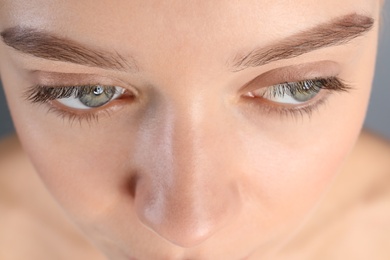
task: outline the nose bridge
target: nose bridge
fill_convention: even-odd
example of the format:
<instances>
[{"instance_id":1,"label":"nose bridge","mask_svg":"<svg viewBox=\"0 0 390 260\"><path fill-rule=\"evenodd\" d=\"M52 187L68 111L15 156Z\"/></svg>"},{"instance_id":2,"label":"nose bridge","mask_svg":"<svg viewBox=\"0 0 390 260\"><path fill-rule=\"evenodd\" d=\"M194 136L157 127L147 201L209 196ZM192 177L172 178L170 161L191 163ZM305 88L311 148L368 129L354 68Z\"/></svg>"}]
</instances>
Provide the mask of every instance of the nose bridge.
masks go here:
<instances>
[{"instance_id":1,"label":"nose bridge","mask_svg":"<svg viewBox=\"0 0 390 260\"><path fill-rule=\"evenodd\" d=\"M166 123L172 127L172 134L169 134L167 140L167 148L170 149L169 168L172 170L160 173L167 177L168 182L164 188L164 193L167 209L176 209L176 213L171 211L172 218L178 218L180 213L180 219L176 219L175 222L182 221L186 218L206 219L212 203L210 199L210 191L216 192L222 186L216 185L216 178L225 170L217 166L216 161L218 161L215 144L217 140L213 141L210 137L216 129L210 124L208 116L203 109L204 107L187 107L181 107L176 109L176 115L171 122ZM219 182L223 183L224 181L220 175Z\"/></svg>"},{"instance_id":2,"label":"nose bridge","mask_svg":"<svg viewBox=\"0 0 390 260\"><path fill-rule=\"evenodd\" d=\"M171 148L173 174L182 177L184 182L187 183L186 178L193 180L187 185L196 186L197 182L207 177L206 172L211 170L213 164L209 161L211 154L215 151L217 139L212 140L210 137L214 135L218 130L217 124L211 124L212 113L215 112L207 106L206 102L192 100L191 105L183 104L174 108L173 117L167 124L167 125L171 126L172 134L167 141L171 144L167 146Z\"/></svg>"},{"instance_id":3,"label":"nose bridge","mask_svg":"<svg viewBox=\"0 0 390 260\"><path fill-rule=\"evenodd\" d=\"M221 137L218 133L221 129L217 121L213 119L217 117L218 112L216 106L209 105L207 101L194 95L187 95L191 97L186 100L183 98L177 98L177 101L170 100L156 110L153 123L148 126L148 155L153 158L154 175L162 176L164 180L163 183L168 186L183 189L188 193L192 190L191 187L204 186L199 184L210 177L210 172L216 172L211 169L217 166L216 162L217 156L223 157L223 154L219 154L218 138Z\"/></svg>"},{"instance_id":4,"label":"nose bridge","mask_svg":"<svg viewBox=\"0 0 390 260\"><path fill-rule=\"evenodd\" d=\"M156 121L149 139L148 152L150 160L145 170L148 177L148 183L138 188L136 200L137 211L142 222L167 239L179 245L188 246L195 245L210 236L223 225L232 214L237 205L238 194L230 178L229 166L224 159L225 155L218 139L221 130L218 123L213 118L213 113L217 113L211 106L202 101L192 100L189 105L182 101L159 111L160 115Z\"/></svg>"}]
</instances>

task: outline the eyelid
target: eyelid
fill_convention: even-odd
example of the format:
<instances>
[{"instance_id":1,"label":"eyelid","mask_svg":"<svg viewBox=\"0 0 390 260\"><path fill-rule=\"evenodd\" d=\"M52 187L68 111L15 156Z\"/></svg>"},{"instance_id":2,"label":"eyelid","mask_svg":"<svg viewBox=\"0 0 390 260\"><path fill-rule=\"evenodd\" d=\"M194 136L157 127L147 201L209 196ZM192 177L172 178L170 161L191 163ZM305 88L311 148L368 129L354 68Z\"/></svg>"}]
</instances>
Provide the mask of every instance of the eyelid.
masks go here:
<instances>
[{"instance_id":1,"label":"eyelid","mask_svg":"<svg viewBox=\"0 0 390 260\"><path fill-rule=\"evenodd\" d=\"M28 92L25 93L25 98L34 104L35 103L42 104L51 112L58 115L59 117L64 119L68 119L71 124L75 121L79 121L81 123L86 120L89 123L94 122L98 122L101 116L106 117L112 113L117 112L121 109L128 105L133 105L136 98L134 94L123 88L120 88L124 90L116 99L112 99L106 103L101 106L88 108L89 109L83 109L76 107L68 106L59 102L57 98L39 97L41 96L37 95L34 101L34 95L39 87L42 89L49 88L54 89L57 87L43 86L36 86L29 89L30 93ZM56 89L61 90L61 87L63 90L70 89L74 89L78 86L63 86ZM70 97L77 98L77 96L71 91Z\"/></svg>"},{"instance_id":2,"label":"eyelid","mask_svg":"<svg viewBox=\"0 0 390 260\"><path fill-rule=\"evenodd\" d=\"M333 79L325 79L311 80L299 82L292 82L275 85L267 88L261 88L257 90L250 92L245 96L252 98L260 99L268 103L272 103L276 106L298 106L306 104L311 102L323 94L323 89L332 88L332 86L327 86L330 84L336 84L341 83L338 79L331 78ZM297 94L308 95L308 100L304 101L299 101L293 97ZM341 84L338 86L334 86L333 89L338 90L342 90L344 86ZM314 94L312 98L309 97ZM331 83L336 82L338 83Z\"/></svg>"},{"instance_id":3,"label":"eyelid","mask_svg":"<svg viewBox=\"0 0 390 260\"><path fill-rule=\"evenodd\" d=\"M32 86L25 91L23 95L25 99L30 101L33 103L44 103L55 100L63 98L77 97L79 91L83 92L82 88L87 88L97 86L106 86L101 84L94 84L96 85L90 84L92 85L85 85L63 86L43 86L39 85L35 86ZM122 94L129 92L129 96L137 97L135 94L123 88L118 87L125 90Z\"/></svg>"},{"instance_id":4,"label":"eyelid","mask_svg":"<svg viewBox=\"0 0 390 260\"><path fill-rule=\"evenodd\" d=\"M118 86L128 90L138 96L140 92L136 86L130 83L129 83L128 79L124 79L119 75L114 76L110 75L105 75L89 73L77 73L65 72L67 73L59 72L37 70L33 70L35 71L30 71L30 75L29 77L35 86L51 86L56 87L79 86L90 86L95 85L114 86Z\"/></svg>"},{"instance_id":5,"label":"eyelid","mask_svg":"<svg viewBox=\"0 0 390 260\"><path fill-rule=\"evenodd\" d=\"M257 96L252 92L248 92L247 95L243 95L241 96L243 100L252 107L257 109L255 110L261 110L260 114L275 114L279 116L290 116L294 118L301 117L305 115L311 117L312 112L318 109L320 105L325 104L329 97L338 92L348 92L353 88L337 77L328 77L330 78L316 79L311 81L316 81L321 82L322 87L320 87L320 91L314 97L300 103L294 103L276 102L262 96ZM276 86L272 86L265 89L263 93L268 89ZM297 82L291 83L289 84L293 85L297 83Z\"/></svg>"},{"instance_id":6,"label":"eyelid","mask_svg":"<svg viewBox=\"0 0 390 260\"><path fill-rule=\"evenodd\" d=\"M333 61L325 60L323 61L313 62L309 63L294 65L278 68L268 71L256 77L252 80L246 84L239 90L239 94L243 95L247 93L264 87L268 87L289 82L299 82L301 81L319 78L325 78L334 77L340 74L341 69L339 64Z\"/></svg>"}]
</instances>

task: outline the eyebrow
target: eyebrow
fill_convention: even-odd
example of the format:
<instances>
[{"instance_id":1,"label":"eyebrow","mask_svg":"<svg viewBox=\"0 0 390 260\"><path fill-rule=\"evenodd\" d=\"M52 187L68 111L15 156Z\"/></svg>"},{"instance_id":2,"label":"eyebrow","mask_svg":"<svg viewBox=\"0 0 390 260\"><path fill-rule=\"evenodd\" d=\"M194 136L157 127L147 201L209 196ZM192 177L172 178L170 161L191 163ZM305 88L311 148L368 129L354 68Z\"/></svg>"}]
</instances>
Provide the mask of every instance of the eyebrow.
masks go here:
<instances>
[{"instance_id":1,"label":"eyebrow","mask_svg":"<svg viewBox=\"0 0 390 260\"><path fill-rule=\"evenodd\" d=\"M354 13L334 19L329 22L322 24L288 37L275 44L269 46L257 48L244 55L236 55L232 62L228 62L232 68L232 71L237 72L250 67L262 66L275 61L297 57L306 53L327 47L345 44L371 30L374 24L374 19L370 17ZM46 32L35 29L16 26L6 29L0 34L5 44L20 52L37 57L55 61L68 62L86 66L125 71L138 72L139 69L134 58L130 56L125 58L116 52L110 52L94 49L83 45L75 41Z\"/></svg>"},{"instance_id":2,"label":"eyebrow","mask_svg":"<svg viewBox=\"0 0 390 260\"><path fill-rule=\"evenodd\" d=\"M258 48L244 55L240 56L238 55L233 58L232 62L227 62L233 66L231 66L234 73L245 69L249 67L256 67L280 60L288 59L297 57L306 53L314 51L322 48L341 45L345 44L358 37L370 31L374 24L374 19L370 17L354 13L337 18L309 29L288 37L275 44Z\"/></svg>"},{"instance_id":3,"label":"eyebrow","mask_svg":"<svg viewBox=\"0 0 390 260\"><path fill-rule=\"evenodd\" d=\"M48 32L42 31L35 29L16 26L6 29L0 34L5 44L20 52L37 57L54 61L67 62L92 67L98 67L106 69L113 69L115 70L137 72L139 70L135 60L131 57L126 59L118 53L99 50L86 46L64 37L60 37Z\"/></svg>"}]
</instances>

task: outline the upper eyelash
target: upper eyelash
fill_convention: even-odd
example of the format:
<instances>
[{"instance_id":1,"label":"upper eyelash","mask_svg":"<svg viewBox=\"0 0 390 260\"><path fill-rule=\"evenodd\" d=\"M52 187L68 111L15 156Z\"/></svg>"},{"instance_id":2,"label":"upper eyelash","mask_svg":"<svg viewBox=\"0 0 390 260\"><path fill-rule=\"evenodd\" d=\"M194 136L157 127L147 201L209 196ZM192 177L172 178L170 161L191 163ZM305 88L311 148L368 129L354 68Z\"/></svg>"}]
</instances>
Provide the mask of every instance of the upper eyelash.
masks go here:
<instances>
[{"instance_id":1,"label":"upper eyelash","mask_svg":"<svg viewBox=\"0 0 390 260\"><path fill-rule=\"evenodd\" d=\"M329 89L339 91L347 91L351 88L348 86L339 79L335 77L328 78L321 78L296 82L288 82L268 87L271 89L270 94L272 97L283 96L289 93L293 94L297 93L304 93L311 94L319 89ZM48 86L35 86L26 91L24 96L30 101L34 103L42 103L57 99L73 97L78 98L84 95L92 92L97 85L85 85L81 86L62 86L58 87ZM115 87L110 87L104 91L117 91ZM306 88L308 84L310 87Z\"/></svg>"},{"instance_id":2,"label":"upper eyelash","mask_svg":"<svg viewBox=\"0 0 390 260\"><path fill-rule=\"evenodd\" d=\"M48 101L64 98L74 97L79 98L84 95L89 94L98 86L102 86L97 84L97 85L70 86L61 86L57 87L51 86L34 86L27 90L24 94L26 99L34 103L44 103ZM112 95L112 92L117 93L118 90L113 86L103 86L107 89L103 90L111 93Z\"/></svg>"},{"instance_id":3,"label":"upper eyelash","mask_svg":"<svg viewBox=\"0 0 390 260\"><path fill-rule=\"evenodd\" d=\"M342 82L339 78L335 77L328 78L320 78L300 81L298 82L288 82L280 84L275 85L270 87L270 93L267 94L273 97L282 97L287 94L295 95L297 93L312 94L318 92L319 89L327 89L341 92L345 92L351 89L346 83Z\"/></svg>"},{"instance_id":4,"label":"upper eyelash","mask_svg":"<svg viewBox=\"0 0 390 260\"><path fill-rule=\"evenodd\" d=\"M301 103L303 104L297 106L283 105L273 105L269 102L263 103L261 99L268 99L274 97L284 97L284 95L293 95L297 93L316 94L319 89L325 89L337 92L350 92L348 91L354 88L337 77L322 78L316 78L294 82L287 82L271 86L263 93L257 96L251 92L250 95L243 97L249 98L254 101L249 103L256 108L261 108L262 112L268 114L277 114L282 117L290 117L294 119L304 118L302 117L307 115L310 119L313 112L317 110L321 105L325 105L328 99L328 95L325 95L321 98L313 102ZM304 86L313 86L308 88ZM260 99L260 101L255 100Z\"/></svg>"},{"instance_id":5,"label":"upper eyelash","mask_svg":"<svg viewBox=\"0 0 390 260\"><path fill-rule=\"evenodd\" d=\"M287 94L304 93L308 94L317 93L319 89L326 89L339 92L344 92L348 91L352 88L342 81L337 77L331 77L327 78L318 78L294 82L287 82L267 87L269 90L264 93L263 98L266 94L275 97L282 97ZM68 86L44 86L40 85L29 88L24 94L26 99L34 103L45 103L57 99L73 97L78 98L83 95L91 93L95 87L100 86L108 88L104 91L118 91L116 87L112 86L104 86L100 84L96 84L94 85ZM264 105L264 111L273 112L277 112L282 116L289 115L294 116L307 114L310 116L314 109L316 109L320 104L325 102L324 100L320 100L315 104L304 106L291 108L280 106ZM86 121L91 121L91 117L97 121L98 115L91 113L86 113L78 115L52 107L51 109L53 109L63 117L71 117L73 122L76 118L80 121L83 119L89 119Z\"/></svg>"},{"instance_id":6,"label":"upper eyelash","mask_svg":"<svg viewBox=\"0 0 390 260\"><path fill-rule=\"evenodd\" d=\"M48 86L38 85L30 87L27 91L24 92L24 98L29 101L33 103L38 103L43 104L57 99L73 97L76 98L80 98L82 95L89 94L98 86L105 87L106 92L114 91L114 95L115 94L124 92L118 90L117 87L111 86L106 86L99 84L93 84L95 85L55 86ZM93 112L86 112L78 114L73 112L67 111L54 106L49 106L48 111L56 113L60 118L69 120L70 124L72 124L77 121L81 124L83 121L87 121L89 124L98 121L101 113L105 113L106 116L110 116L109 112L105 110L100 110L99 113ZM135 96L132 92L130 96Z\"/></svg>"}]
</instances>

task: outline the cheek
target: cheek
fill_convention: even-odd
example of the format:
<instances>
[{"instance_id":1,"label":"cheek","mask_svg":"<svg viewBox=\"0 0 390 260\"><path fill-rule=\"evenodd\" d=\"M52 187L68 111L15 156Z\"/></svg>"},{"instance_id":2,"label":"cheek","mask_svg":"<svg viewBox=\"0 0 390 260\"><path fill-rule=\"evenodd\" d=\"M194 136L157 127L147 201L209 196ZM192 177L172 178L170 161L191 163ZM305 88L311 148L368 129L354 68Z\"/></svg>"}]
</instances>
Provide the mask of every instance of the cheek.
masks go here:
<instances>
[{"instance_id":1,"label":"cheek","mask_svg":"<svg viewBox=\"0 0 390 260\"><path fill-rule=\"evenodd\" d=\"M52 194L69 213L81 218L88 214L97 214L106 210L118 194L125 191L126 181L124 177L126 173L124 166L125 157L131 153L132 145L122 145L124 138L128 144L131 144L134 137L132 129L128 119L113 117L109 124L99 124L95 122L79 124L77 120L72 123L68 119L63 119L54 113L50 113L45 105L32 105L23 98L24 87L28 84L14 67L1 63L1 74L11 113L21 142L32 161L38 173ZM118 136L119 129L126 129L125 136Z\"/></svg>"},{"instance_id":2,"label":"cheek","mask_svg":"<svg viewBox=\"0 0 390 260\"><path fill-rule=\"evenodd\" d=\"M349 93L336 94L330 97L326 105L320 108L309 117L305 116L300 120L293 119L275 120L264 120L262 124L248 129L244 136L253 136L250 140L243 138L244 150L248 152L243 156L247 162L248 167L243 171L247 173L242 179L248 205L258 205L258 217L264 219L263 224L265 229L269 227L284 226L299 221L316 206L341 168L344 161L353 147L360 132L365 115L371 83L368 78L359 87L359 91L353 91Z\"/></svg>"},{"instance_id":3,"label":"cheek","mask_svg":"<svg viewBox=\"0 0 390 260\"><path fill-rule=\"evenodd\" d=\"M118 204L128 198L128 186L130 173L126 167L128 157L132 152L132 145L134 136L132 127L122 125L126 120L114 117L110 118L110 124L84 123L80 124L76 121L72 124L66 119L61 119L54 113L48 113L45 105L33 106L35 113L30 113L31 105L18 102L19 97L11 95L9 100L12 114L18 134L25 149L32 161L39 175L51 193L59 203L72 217L75 222L87 221L92 219L96 219L103 215L108 215L114 204ZM119 136L119 132L124 133Z\"/></svg>"},{"instance_id":4,"label":"cheek","mask_svg":"<svg viewBox=\"0 0 390 260\"><path fill-rule=\"evenodd\" d=\"M70 128L66 131L49 131L45 128L37 128L34 134L34 142L26 142L27 148L39 174L51 192L61 204L74 218L82 220L85 218L97 217L108 213L114 205L128 197L128 185L131 174L125 169L126 156L130 154L131 147L118 145L122 143L115 134L110 134L117 132L111 127L109 132L107 128L101 128L102 131L82 130L75 135ZM132 135L128 134L127 139L131 144Z\"/></svg>"}]
</instances>

